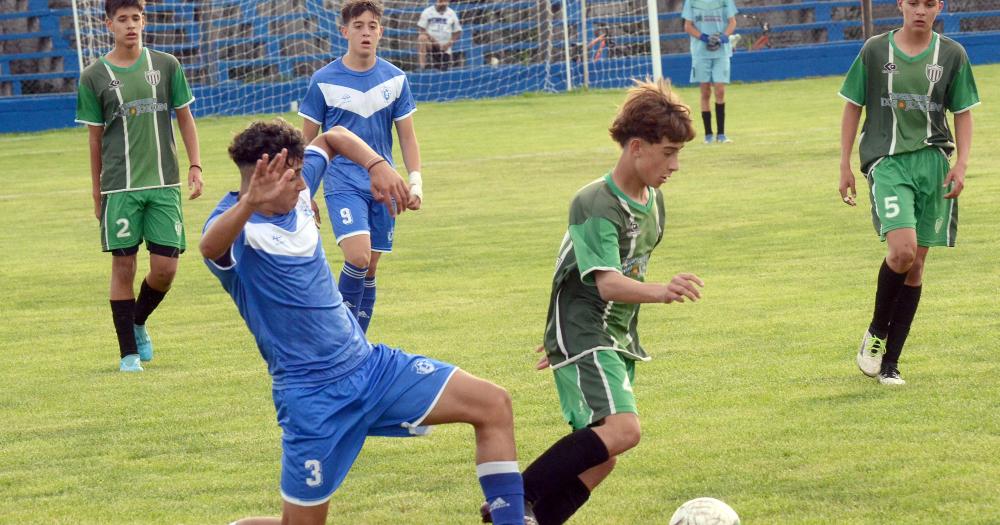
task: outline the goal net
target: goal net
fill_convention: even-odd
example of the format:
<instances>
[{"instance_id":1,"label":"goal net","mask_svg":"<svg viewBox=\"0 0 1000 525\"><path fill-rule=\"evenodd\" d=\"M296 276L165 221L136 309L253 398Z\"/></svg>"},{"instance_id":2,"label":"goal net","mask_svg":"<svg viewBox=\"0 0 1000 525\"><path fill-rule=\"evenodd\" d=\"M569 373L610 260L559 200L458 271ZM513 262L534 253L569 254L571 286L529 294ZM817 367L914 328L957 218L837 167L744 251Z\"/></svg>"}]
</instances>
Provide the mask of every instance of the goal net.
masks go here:
<instances>
[{"instance_id":1,"label":"goal net","mask_svg":"<svg viewBox=\"0 0 1000 525\"><path fill-rule=\"evenodd\" d=\"M625 87L631 79L653 75L647 0L460 0L451 2L463 31L450 53L427 56L427 68L419 68L418 20L422 11L433 4L431 0L385 0L384 33L377 53L406 72L417 101L504 96L533 91L562 91L569 87ZM287 112L293 110L306 91L311 73L346 52L346 42L338 31L341 0L287 0L282 2L250 0L147 0L144 45L177 56L198 99L194 110L201 115ZM75 0L80 56L85 67L109 51L113 43L104 23L103 0Z\"/></svg>"}]
</instances>

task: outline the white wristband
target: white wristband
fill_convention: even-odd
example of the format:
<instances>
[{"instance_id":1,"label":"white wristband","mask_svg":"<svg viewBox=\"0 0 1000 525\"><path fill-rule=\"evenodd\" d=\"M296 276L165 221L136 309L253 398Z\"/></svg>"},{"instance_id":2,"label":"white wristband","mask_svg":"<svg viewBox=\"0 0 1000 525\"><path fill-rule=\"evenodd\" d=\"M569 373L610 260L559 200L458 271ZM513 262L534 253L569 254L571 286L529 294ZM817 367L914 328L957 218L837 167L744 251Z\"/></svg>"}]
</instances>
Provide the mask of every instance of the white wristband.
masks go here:
<instances>
[{"instance_id":1,"label":"white wristband","mask_svg":"<svg viewBox=\"0 0 1000 525\"><path fill-rule=\"evenodd\" d=\"M409 172L409 177L410 193L418 198L422 200L422 179L421 174L418 170Z\"/></svg>"}]
</instances>

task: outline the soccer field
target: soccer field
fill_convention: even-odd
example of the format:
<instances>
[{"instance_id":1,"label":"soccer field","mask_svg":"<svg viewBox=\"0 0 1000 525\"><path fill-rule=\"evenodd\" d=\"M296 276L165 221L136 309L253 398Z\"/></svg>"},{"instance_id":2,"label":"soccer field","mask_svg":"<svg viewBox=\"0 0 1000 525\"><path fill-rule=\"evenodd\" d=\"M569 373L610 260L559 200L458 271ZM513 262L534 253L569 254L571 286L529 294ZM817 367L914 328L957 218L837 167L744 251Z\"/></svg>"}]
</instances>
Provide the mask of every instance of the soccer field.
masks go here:
<instances>
[{"instance_id":1,"label":"soccer field","mask_svg":"<svg viewBox=\"0 0 1000 525\"><path fill-rule=\"evenodd\" d=\"M889 389L860 374L852 358L870 318L875 279L884 248L873 234L864 179L858 178L861 206L852 210L839 201L839 77L731 86L727 93L729 145L703 145L700 136L681 152L681 170L664 186L668 229L650 264L650 280L664 280L681 271L695 272L707 282L701 303L643 306L640 333L653 362L638 365L635 387L643 426L642 444L619 459L617 469L571 522L582 524L664 524L679 504L696 496L714 496L731 504L747 524L1000 524L1000 373L996 343L1000 328L1000 274L998 266L1000 167L1000 64L974 68L983 104L975 110L975 136L962 207L957 249L933 249L928 257L923 298L900 366L907 385ZM205 218L225 192L238 187L238 174L225 153L230 139L251 117L199 119L206 196L184 203L189 244L173 289L148 322L157 357L142 374L121 374L108 302L109 257L100 253L97 223L92 214L86 132L81 129L0 137L0 245L5 246L0 271L0 523L227 523L245 515L278 514L280 444L266 367L232 302L201 262L196 247ZM557 247L565 231L569 199L579 187L611 169L619 152L606 131L623 94L622 90L421 105L415 121L424 163L425 209L400 217L395 253L382 259L371 339L448 361L507 388L513 396L521 467L569 430L561 418L550 372L534 372L534 348L541 340ZM331 504L330 523L476 524L481 494L475 477L471 426L438 427L427 439L371 439ZM334 269L342 263L324 213L323 240ZM681 96L697 109L697 92L686 87Z\"/></svg>"}]
</instances>

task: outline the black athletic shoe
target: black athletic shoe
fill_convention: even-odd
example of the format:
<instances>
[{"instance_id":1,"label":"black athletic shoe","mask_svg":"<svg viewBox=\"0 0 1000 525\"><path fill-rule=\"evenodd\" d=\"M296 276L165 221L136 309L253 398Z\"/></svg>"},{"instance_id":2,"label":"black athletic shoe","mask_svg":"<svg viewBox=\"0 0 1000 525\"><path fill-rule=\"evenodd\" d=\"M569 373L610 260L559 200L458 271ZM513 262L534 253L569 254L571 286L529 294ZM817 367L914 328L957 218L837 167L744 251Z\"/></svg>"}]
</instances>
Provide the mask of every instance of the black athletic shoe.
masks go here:
<instances>
[{"instance_id":1,"label":"black athletic shoe","mask_svg":"<svg viewBox=\"0 0 1000 525\"><path fill-rule=\"evenodd\" d=\"M892 386L897 386L904 385L905 381L900 376L899 370L896 365L887 365L889 366L884 366L878 375L878 379L880 384Z\"/></svg>"}]
</instances>

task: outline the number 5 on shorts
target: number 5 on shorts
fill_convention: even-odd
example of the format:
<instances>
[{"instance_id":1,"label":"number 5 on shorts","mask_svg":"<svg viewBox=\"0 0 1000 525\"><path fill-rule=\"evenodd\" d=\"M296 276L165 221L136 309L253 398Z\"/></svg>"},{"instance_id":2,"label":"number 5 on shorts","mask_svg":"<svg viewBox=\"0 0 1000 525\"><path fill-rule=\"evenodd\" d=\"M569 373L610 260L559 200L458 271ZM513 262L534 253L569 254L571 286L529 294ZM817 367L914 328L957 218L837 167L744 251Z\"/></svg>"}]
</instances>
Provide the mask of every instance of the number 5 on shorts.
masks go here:
<instances>
[{"instance_id":1,"label":"number 5 on shorts","mask_svg":"<svg viewBox=\"0 0 1000 525\"><path fill-rule=\"evenodd\" d=\"M889 219L894 218L900 214L900 208L898 202L898 196L889 196L884 199L885 218Z\"/></svg>"}]
</instances>

